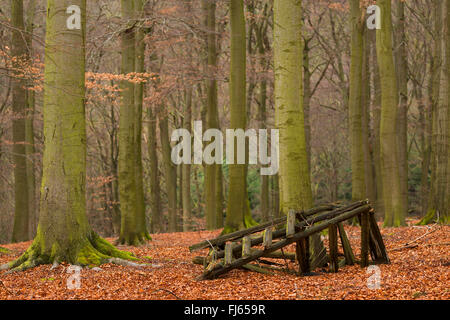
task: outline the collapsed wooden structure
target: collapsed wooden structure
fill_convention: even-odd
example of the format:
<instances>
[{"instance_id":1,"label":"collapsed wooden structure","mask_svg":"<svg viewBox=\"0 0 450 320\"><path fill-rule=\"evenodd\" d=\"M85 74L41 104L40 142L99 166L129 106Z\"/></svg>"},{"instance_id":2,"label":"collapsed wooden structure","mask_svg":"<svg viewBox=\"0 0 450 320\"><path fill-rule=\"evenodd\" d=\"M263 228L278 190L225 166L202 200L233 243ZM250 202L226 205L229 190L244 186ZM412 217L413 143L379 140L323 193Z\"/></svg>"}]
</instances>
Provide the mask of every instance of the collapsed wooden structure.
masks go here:
<instances>
[{"instance_id":1,"label":"collapsed wooden structure","mask_svg":"<svg viewBox=\"0 0 450 320\"><path fill-rule=\"evenodd\" d=\"M329 252L325 256L328 263L330 272L338 272L339 266L344 264L353 265L358 261L363 268L369 264L369 253L373 263L390 263L384 243L374 215L374 212L368 201L360 201L344 206L340 206L332 204L320 206L303 212L289 211L288 215L251 228L220 236L214 239L203 241L190 247L190 252L210 247L209 254L205 257L195 257L193 263L204 264L205 270L198 280L213 279L236 268L242 268L270 274L272 270L286 271L273 266L281 265L261 258L292 260L298 261L299 274L307 276L316 265L310 260L310 237L328 228ZM361 252L359 262L355 257L342 223L356 217L359 221L361 228ZM282 249L293 243L297 244L295 254L286 252ZM343 250L343 259L339 262L338 241L338 231Z\"/></svg>"}]
</instances>

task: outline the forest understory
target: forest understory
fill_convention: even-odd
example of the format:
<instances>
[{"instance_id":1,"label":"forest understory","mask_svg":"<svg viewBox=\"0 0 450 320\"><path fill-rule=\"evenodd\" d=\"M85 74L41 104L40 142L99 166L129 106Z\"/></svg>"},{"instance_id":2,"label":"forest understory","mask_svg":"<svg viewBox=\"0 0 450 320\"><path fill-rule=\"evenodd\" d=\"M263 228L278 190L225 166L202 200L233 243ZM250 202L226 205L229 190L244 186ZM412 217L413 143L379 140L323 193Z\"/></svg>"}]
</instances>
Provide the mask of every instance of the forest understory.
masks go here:
<instances>
[{"instance_id":1,"label":"forest understory","mask_svg":"<svg viewBox=\"0 0 450 320\"><path fill-rule=\"evenodd\" d=\"M391 261L391 265L379 265L381 278L380 289L368 289L368 278L373 274L357 265L340 268L338 273L329 273L324 269L315 269L316 275L304 277L279 272L274 275L265 275L244 270L235 270L215 280L205 281L198 281L194 279L202 273L203 267L192 263L192 259L200 252L189 253L188 246L203 240L216 237L222 230L202 231L151 235L153 240L140 247L119 246L120 249L131 252L141 259L141 267L120 266L113 264L102 265L98 268L84 268L81 272L81 289L69 290L66 283L71 275L66 264L55 267L44 265L22 272L8 274L0 273L0 300L32 299L47 300L75 300L79 299L98 300L214 300L218 299L305 300L337 299L348 300L356 299L413 300L450 299L450 252L449 248L450 226L440 225L416 226L417 220L407 219L408 226L399 228L380 228ZM0 265L19 257L29 246L30 242L4 245L10 252L0 254ZM346 225L345 227L357 259L359 254L360 228ZM298 269L297 264L286 262L286 267L293 271ZM288 251L295 252L294 244ZM327 237L323 240L327 246Z\"/></svg>"}]
</instances>

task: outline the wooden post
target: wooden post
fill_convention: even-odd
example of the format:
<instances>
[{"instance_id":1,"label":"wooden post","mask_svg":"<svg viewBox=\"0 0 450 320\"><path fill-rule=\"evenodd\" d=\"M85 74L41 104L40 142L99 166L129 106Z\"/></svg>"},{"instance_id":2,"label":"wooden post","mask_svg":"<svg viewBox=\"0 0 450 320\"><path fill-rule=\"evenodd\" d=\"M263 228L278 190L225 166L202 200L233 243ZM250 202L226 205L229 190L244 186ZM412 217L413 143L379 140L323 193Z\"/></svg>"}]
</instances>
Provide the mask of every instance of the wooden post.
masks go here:
<instances>
[{"instance_id":1,"label":"wooden post","mask_svg":"<svg viewBox=\"0 0 450 320\"><path fill-rule=\"evenodd\" d=\"M263 243L265 248L270 247L272 244L272 228L270 227L265 229L263 237Z\"/></svg>"},{"instance_id":2,"label":"wooden post","mask_svg":"<svg viewBox=\"0 0 450 320\"><path fill-rule=\"evenodd\" d=\"M225 265L230 265L233 261L233 243L226 243L225 248Z\"/></svg>"},{"instance_id":3,"label":"wooden post","mask_svg":"<svg viewBox=\"0 0 450 320\"><path fill-rule=\"evenodd\" d=\"M245 236L247 237L242 238L242 257L249 257L247 256L251 255L251 238L249 236Z\"/></svg>"},{"instance_id":4,"label":"wooden post","mask_svg":"<svg viewBox=\"0 0 450 320\"><path fill-rule=\"evenodd\" d=\"M360 217L361 223L361 263L360 261L361 267L367 267L369 263L368 259L369 249L369 242L370 236L369 231L370 233L369 226L369 213L367 212L363 212Z\"/></svg>"},{"instance_id":5,"label":"wooden post","mask_svg":"<svg viewBox=\"0 0 450 320\"><path fill-rule=\"evenodd\" d=\"M296 242L296 256L299 266L299 272L301 275L305 275L311 272L309 257L309 237L305 237Z\"/></svg>"},{"instance_id":6,"label":"wooden post","mask_svg":"<svg viewBox=\"0 0 450 320\"><path fill-rule=\"evenodd\" d=\"M329 242L330 268L330 272L334 272L334 273L338 272L338 267L339 269L338 262L338 250L337 233L337 229L336 224L333 224L329 226Z\"/></svg>"},{"instance_id":7,"label":"wooden post","mask_svg":"<svg viewBox=\"0 0 450 320\"><path fill-rule=\"evenodd\" d=\"M295 228L296 214L294 210L289 210L287 218L286 231L286 237L288 238L292 237L295 233Z\"/></svg>"},{"instance_id":8,"label":"wooden post","mask_svg":"<svg viewBox=\"0 0 450 320\"><path fill-rule=\"evenodd\" d=\"M353 265L355 262L355 258L349 241L342 223L338 223L337 226L338 226L340 238L344 253L345 261L346 265Z\"/></svg>"},{"instance_id":9,"label":"wooden post","mask_svg":"<svg viewBox=\"0 0 450 320\"><path fill-rule=\"evenodd\" d=\"M384 263L389 264L390 262L383 240L382 236L377 224L374 213L370 212L368 216L369 216L369 225L371 237L376 247L377 255L377 263Z\"/></svg>"}]
</instances>

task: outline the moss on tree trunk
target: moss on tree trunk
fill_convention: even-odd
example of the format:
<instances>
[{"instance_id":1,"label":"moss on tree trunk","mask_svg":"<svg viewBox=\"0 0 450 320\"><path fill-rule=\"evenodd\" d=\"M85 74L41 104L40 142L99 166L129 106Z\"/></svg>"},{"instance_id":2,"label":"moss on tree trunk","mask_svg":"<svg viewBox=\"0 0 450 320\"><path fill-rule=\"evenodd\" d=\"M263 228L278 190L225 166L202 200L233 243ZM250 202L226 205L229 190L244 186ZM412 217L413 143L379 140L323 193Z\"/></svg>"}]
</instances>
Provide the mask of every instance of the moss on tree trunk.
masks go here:
<instances>
[{"instance_id":1,"label":"moss on tree trunk","mask_svg":"<svg viewBox=\"0 0 450 320\"><path fill-rule=\"evenodd\" d=\"M44 89L44 106L43 110L45 143L43 159L43 172L41 189L40 216L37 234L32 244L20 258L2 267L2 269L23 270L41 264L50 264L56 262L67 262L71 264L83 265L100 264L113 257L124 259L135 259L132 255L120 251L93 232L88 222L86 212L86 137L85 114L85 59L86 1L81 0L67 1L48 0L46 35ZM81 14L81 29L67 29L66 8L71 5L79 6Z\"/></svg>"}]
</instances>

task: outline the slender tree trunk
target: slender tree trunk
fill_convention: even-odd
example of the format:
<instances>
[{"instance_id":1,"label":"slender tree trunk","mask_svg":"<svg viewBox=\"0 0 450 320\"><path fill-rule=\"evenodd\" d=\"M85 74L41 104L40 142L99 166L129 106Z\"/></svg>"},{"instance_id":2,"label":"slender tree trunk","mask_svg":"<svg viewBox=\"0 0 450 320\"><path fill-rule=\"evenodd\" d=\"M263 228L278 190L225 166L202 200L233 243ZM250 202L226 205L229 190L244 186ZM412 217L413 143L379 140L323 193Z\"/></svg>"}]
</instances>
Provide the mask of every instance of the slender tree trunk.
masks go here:
<instances>
[{"instance_id":1,"label":"slender tree trunk","mask_svg":"<svg viewBox=\"0 0 450 320\"><path fill-rule=\"evenodd\" d=\"M151 199L150 203L151 225L151 232L154 233L162 231L161 216L161 197L160 192L159 171L158 166L156 129L157 125L156 124L157 120L155 116L151 106L147 110L148 118L148 153L149 159L150 181L150 189Z\"/></svg>"},{"instance_id":2,"label":"slender tree trunk","mask_svg":"<svg viewBox=\"0 0 450 320\"><path fill-rule=\"evenodd\" d=\"M375 210L378 218L384 218L384 209L383 186L382 180L381 149L380 131L381 117L381 84L378 59L376 49L376 40L375 35L377 34L373 31L370 38L371 42L372 72L372 80L374 89L372 113L373 113L373 156L375 176L376 196Z\"/></svg>"},{"instance_id":3,"label":"slender tree trunk","mask_svg":"<svg viewBox=\"0 0 450 320\"><path fill-rule=\"evenodd\" d=\"M408 100L407 48L406 47L405 19L404 1L395 1L395 23L394 42L396 50L395 51L395 64L399 94L398 121L397 120L398 135L397 139L398 145L398 155L399 167L402 208L407 212L408 208L408 163L407 140L407 122Z\"/></svg>"},{"instance_id":4,"label":"slender tree trunk","mask_svg":"<svg viewBox=\"0 0 450 320\"><path fill-rule=\"evenodd\" d=\"M2 267L17 270L23 270L41 264L60 262L81 265L101 264L112 256L130 259L131 255L119 251L92 231L86 215L86 137L85 114L85 55L86 1L80 0L63 1L47 0L47 14L44 87L44 106L43 110L45 142L43 160L43 175L41 189L39 226L33 243L20 258ZM66 12L69 5L73 9L75 16L80 19L80 28L68 29Z\"/></svg>"},{"instance_id":5,"label":"slender tree trunk","mask_svg":"<svg viewBox=\"0 0 450 320\"><path fill-rule=\"evenodd\" d=\"M203 0L206 15L207 41L207 87L206 116L206 129L219 129L218 117L217 90L216 72L217 64L216 37L216 5L215 1L207 0ZM205 164L205 183L204 187L205 197L205 204L206 226L209 231L217 228L217 210L216 187L217 164Z\"/></svg>"},{"instance_id":6,"label":"slender tree trunk","mask_svg":"<svg viewBox=\"0 0 450 320\"><path fill-rule=\"evenodd\" d=\"M162 118L159 119L160 131L160 135L162 150L166 186L166 190L168 199L168 218L169 222L168 231L171 232L177 232L177 169L172 162L171 157L171 148L169 136L169 124L167 110L162 110L163 113Z\"/></svg>"},{"instance_id":7,"label":"slender tree trunk","mask_svg":"<svg viewBox=\"0 0 450 320\"><path fill-rule=\"evenodd\" d=\"M449 73L450 71L449 52L449 4L448 0L436 3L436 20L435 31L437 35L435 38L436 43L435 52L438 63L435 67L433 86L437 86L432 93L433 101L432 122L432 162L431 187L427 214L423 219L420 224L426 224L435 221L445 224L449 222L449 195L448 176L449 130Z\"/></svg>"},{"instance_id":8,"label":"slender tree trunk","mask_svg":"<svg viewBox=\"0 0 450 320\"><path fill-rule=\"evenodd\" d=\"M182 167L182 201L183 223L183 231L192 231L192 217L191 194L191 164L183 164ZM191 121L192 123L192 89L188 87L185 97L185 108L183 124L183 128L190 132L191 132L192 128Z\"/></svg>"},{"instance_id":9,"label":"slender tree trunk","mask_svg":"<svg viewBox=\"0 0 450 320\"><path fill-rule=\"evenodd\" d=\"M147 230L145 203L143 177L142 150L142 118L144 94L144 83L137 83L135 86L135 138L135 156L136 166L135 170L136 188L136 210L137 230L140 241L150 240L151 238ZM135 71L137 73L145 73L145 51L146 47L145 42L145 32L143 26L141 26L136 30L135 41L136 50ZM143 17L144 7L147 0L134 0L135 4L135 9L137 17Z\"/></svg>"},{"instance_id":10,"label":"slender tree trunk","mask_svg":"<svg viewBox=\"0 0 450 320\"><path fill-rule=\"evenodd\" d=\"M397 148L397 110L399 101L392 46L392 30L391 7L391 0L381 0L377 2L381 10L381 29L377 30L377 56L379 60L379 65L381 85L381 118L380 129L381 151L382 174L385 217L384 224L387 226L399 226L405 224L405 208L403 208L401 198L401 189L399 171L399 164Z\"/></svg>"},{"instance_id":11,"label":"slender tree trunk","mask_svg":"<svg viewBox=\"0 0 450 320\"><path fill-rule=\"evenodd\" d=\"M352 197L353 201L366 199L365 169L364 156L363 123L363 108L366 108L362 104L363 78L362 79L364 56L364 31L365 25L361 11L359 0L350 0L351 9L352 23L351 58L350 81L349 110L351 144L352 182Z\"/></svg>"},{"instance_id":12,"label":"slender tree trunk","mask_svg":"<svg viewBox=\"0 0 450 320\"><path fill-rule=\"evenodd\" d=\"M447 179L445 199L446 199L444 211L442 212L446 213L446 217L441 221L448 224L449 220L450 210L450 151L450 41L447 40L450 38L450 0L446 0L446 40L447 38L445 51L446 57L446 63L445 68L446 72L447 98L446 105L447 109L446 134L446 140L447 162Z\"/></svg>"},{"instance_id":13,"label":"slender tree trunk","mask_svg":"<svg viewBox=\"0 0 450 320\"><path fill-rule=\"evenodd\" d=\"M370 35L367 29L364 33L364 40L363 47L364 53L362 75L362 91L361 93L362 97L361 101L362 105L362 135L364 156L365 190L366 196L374 206L376 202L376 191L374 167L373 150L371 143L370 120L370 104L371 100L370 79Z\"/></svg>"},{"instance_id":14,"label":"slender tree trunk","mask_svg":"<svg viewBox=\"0 0 450 320\"><path fill-rule=\"evenodd\" d=\"M119 243L130 245L139 245L141 241L139 232L138 207L137 203L138 199L136 181L137 172L136 163L136 121L135 86L132 82L123 80L120 85L122 90L121 95L119 135L119 161L118 165L119 181L119 194L121 213L121 230L119 239ZM126 25L126 27L121 36L121 47L122 53L121 74L126 75L135 72L135 59L136 55L135 44L135 29L134 25L135 15L135 8L134 1L121 0L122 19Z\"/></svg>"},{"instance_id":15,"label":"slender tree trunk","mask_svg":"<svg viewBox=\"0 0 450 320\"><path fill-rule=\"evenodd\" d=\"M308 167L311 168L311 124L310 117L311 91L311 82L310 59L310 50L309 45L310 39L305 39L304 44L304 55L303 59L304 63L303 67L304 73L303 85L304 97L304 109L305 127L305 131L306 149L308 161Z\"/></svg>"},{"instance_id":16,"label":"slender tree trunk","mask_svg":"<svg viewBox=\"0 0 450 320\"><path fill-rule=\"evenodd\" d=\"M29 240L29 219L30 215L29 202L30 201L29 194L27 162L27 156L25 144L26 140L26 114L27 100L26 81L22 79L19 71L12 81L12 108L14 115L12 127L13 129L13 147L14 179L15 209L12 242L19 242ZM23 6L23 0L11 1L11 21L13 26L11 51L12 55L15 59L14 67L20 70L24 66L20 61L25 62L28 56L26 48Z\"/></svg>"},{"instance_id":17,"label":"slender tree trunk","mask_svg":"<svg viewBox=\"0 0 450 320\"><path fill-rule=\"evenodd\" d=\"M35 84L30 82L27 94L26 120L25 121L26 139L27 169L29 208L29 226L30 238L34 238L36 231L38 220L38 199L36 191L36 184L34 164L35 158L34 124L35 104L35 92L29 89ZM36 6L36 0L30 0L28 4L27 13L26 33L25 35L28 52L28 62L31 66L33 63L33 43L34 21Z\"/></svg>"}]
</instances>

